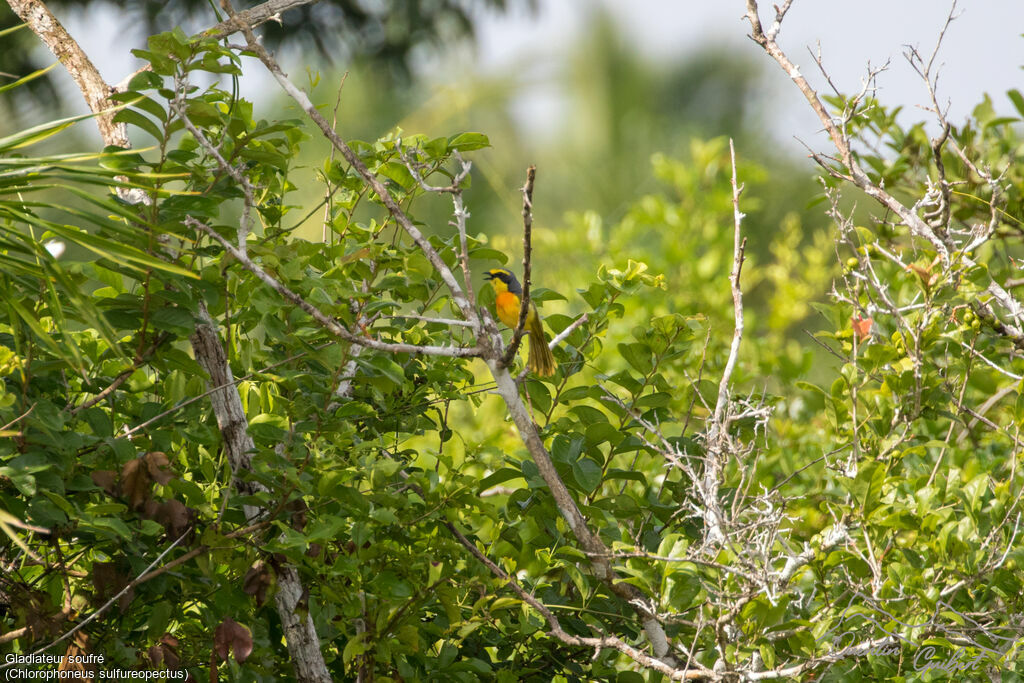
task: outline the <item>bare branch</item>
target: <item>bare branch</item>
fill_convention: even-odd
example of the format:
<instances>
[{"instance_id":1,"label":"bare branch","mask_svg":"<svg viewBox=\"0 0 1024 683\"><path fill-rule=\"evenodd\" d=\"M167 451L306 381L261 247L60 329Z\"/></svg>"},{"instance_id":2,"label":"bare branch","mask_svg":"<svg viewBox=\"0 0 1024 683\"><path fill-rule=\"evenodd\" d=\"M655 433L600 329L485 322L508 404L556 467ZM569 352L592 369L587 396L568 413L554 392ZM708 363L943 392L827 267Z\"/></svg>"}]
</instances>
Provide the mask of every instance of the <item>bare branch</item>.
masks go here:
<instances>
[{"instance_id":1,"label":"bare branch","mask_svg":"<svg viewBox=\"0 0 1024 683\"><path fill-rule=\"evenodd\" d=\"M113 122L114 113L111 109L119 106L108 100L112 90L103 79L98 70L75 40L41 0L8 0L12 9L46 45L64 66L80 90L90 110L96 114L97 126L105 145L126 148L130 147L126 124Z\"/></svg>"},{"instance_id":2,"label":"bare branch","mask_svg":"<svg viewBox=\"0 0 1024 683\"><path fill-rule=\"evenodd\" d=\"M496 383L497 392L503 399L522 440L550 491L555 503L573 534L589 557L593 571L617 596L627 602L637 614L657 657L665 658L669 650L667 637L657 618L656 611L648 597L633 585L623 582L608 559L609 551L601 539L588 528L587 523L571 494L559 475L530 415L520 397L518 385L498 359L487 358L487 362Z\"/></svg>"},{"instance_id":3,"label":"bare branch","mask_svg":"<svg viewBox=\"0 0 1024 683\"><path fill-rule=\"evenodd\" d=\"M248 257L210 227L190 216L185 219L185 224L204 232L216 240L236 259L248 270L277 292L307 313L330 332L348 342L381 351L396 353L406 353L458 357L478 357L482 352L478 347L440 346L424 346L412 344L382 342L371 337L354 334L267 273Z\"/></svg>"},{"instance_id":4,"label":"bare branch","mask_svg":"<svg viewBox=\"0 0 1024 683\"><path fill-rule=\"evenodd\" d=\"M574 331L580 326L586 323L590 317L585 313L575 320L549 342L549 347L553 349L554 348L563 341Z\"/></svg>"},{"instance_id":5,"label":"bare branch","mask_svg":"<svg viewBox=\"0 0 1024 683\"><path fill-rule=\"evenodd\" d=\"M457 319L450 319L412 314L396 314L384 317L395 319L409 319L422 321L428 323L435 323L458 327L473 327L472 323L468 321Z\"/></svg>"},{"instance_id":6,"label":"bare branch","mask_svg":"<svg viewBox=\"0 0 1024 683\"><path fill-rule=\"evenodd\" d=\"M115 391L140 367L145 364L160 345L170 337L170 333L160 333L145 352L137 356L130 367L120 373L111 383L92 398L73 408L70 402L64 409L69 411L71 415L75 415L101 402Z\"/></svg>"},{"instance_id":7,"label":"bare branch","mask_svg":"<svg viewBox=\"0 0 1024 683\"><path fill-rule=\"evenodd\" d=\"M27 410L20 415L1 427L0 428L0 433L8 430L17 423L31 414L37 405L37 403L33 403Z\"/></svg>"},{"instance_id":8,"label":"bare branch","mask_svg":"<svg viewBox=\"0 0 1024 683\"><path fill-rule=\"evenodd\" d=\"M732 140L730 138L730 151L732 167L731 185L734 214L734 252L733 267L730 277L731 288L734 305L734 333L727 362L719 384L719 391L713 420L716 425L724 426L725 409L729 399L731 376L737 360L744 327L742 292L740 285L740 279L743 262L746 239L741 235L741 226L744 215L739 208L739 198L743 190L737 183L735 153Z\"/></svg>"},{"instance_id":9,"label":"bare branch","mask_svg":"<svg viewBox=\"0 0 1024 683\"><path fill-rule=\"evenodd\" d=\"M65 641L104 613L124 595L142 582L142 578L148 573L172 550L176 547L192 532L191 528L186 531L176 540L166 548L132 581L127 584L98 609L71 629L56 639L34 651L29 655L37 655ZM12 660L0 664L0 671L13 666L16 662Z\"/></svg>"},{"instance_id":10,"label":"bare branch","mask_svg":"<svg viewBox=\"0 0 1024 683\"><path fill-rule=\"evenodd\" d=\"M787 560L785 565L778 575L778 583L780 588L784 587L796 574L799 569L811 561L815 556L816 550L808 546L799 554L790 556ZM848 529L845 523L841 523L830 528L824 535L819 549L822 553L826 553L841 542L849 540Z\"/></svg>"},{"instance_id":11,"label":"bare branch","mask_svg":"<svg viewBox=\"0 0 1024 683\"><path fill-rule=\"evenodd\" d=\"M511 576L485 555L450 522L444 522L445 526L456 539L462 545L479 561L483 564L496 576L506 581L515 593L525 602L540 613L548 623L551 635L566 644L577 646L583 645L597 649L612 648L624 654L641 665L664 674L672 680L718 680L718 676L713 672L697 664L694 670L681 669L663 660L651 656L612 636L604 636L599 638L574 636L566 632L550 609L528 592ZM687 666L695 664L692 660Z\"/></svg>"},{"instance_id":12,"label":"bare branch","mask_svg":"<svg viewBox=\"0 0 1024 683\"><path fill-rule=\"evenodd\" d=\"M462 186L471 171L472 165L470 161L465 161L457 151L453 153L453 157L460 168L449 186L443 187L432 186L427 183L420 173L420 169L423 165L410 158L403 149L399 140L396 147L405 165L419 185L426 192L451 194L453 203L453 224L458 231L460 243L460 265L463 272L463 282L470 305L475 311L476 307L475 289L472 282L469 260L466 226L466 220L470 217L470 213L466 210L463 198ZM469 326L475 327L475 323Z\"/></svg>"},{"instance_id":13,"label":"bare branch","mask_svg":"<svg viewBox=\"0 0 1024 683\"><path fill-rule=\"evenodd\" d=\"M505 366L509 366L513 361L518 350L523 334L530 307L532 243L532 205L533 191L536 172L536 167L532 165L527 168L527 180L522 190L523 198L523 207L522 211L523 221L523 277L519 316L510 342L502 361Z\"/></svg>"},{"instance_id":14,"label":"bare branch","mask_svg":"<svg viewBox=\"0 0 1024 683\"><path fill-rule=\"evenodd\" d=\"M785 16L792 4L793 0L785 0L781 7L775 5L776 13L776 17L771 27L767 33L768 40L775 40L777 37L781 29L781 24Z\"/></svg>"},{"instance_id":15,"label":"bare branch","mask_svg":"<svg viewBox=\"0 0 1024 683\"><path fill-rule=\"evenodd\" d=\"M728 437L728 419L727 410L729 406L731 377L736 364L744 327L742 294L740 280L744 258L745 240L740 232L743 216L739 208L739 198L743 188L738 184L734 148L730 139L734 229L734 254L732 270L730 274L730 285L734 306L734 332L727 361L720 380L716 405L706 434L707 454L703 459L704 469L702 475L693 478L694 495L701 504L701 514L704 520L707 541L716 544L726 542L725 517L722 511L718 494L724 455L727 449Z\"/></svg>"},{"instance_id":16,"label":"bare branch","mask_svg":"<svg viewBox=\"0 0 1024 683\"><path fill-rule=\"evenodd\" d=\"M451 270L425 236L412 222L380 180L340 137L314 105L306 94L292 83L274 59L256 38L251 28L235 15L229 20L246 35L247 48L255 53L289 96L299 105L332 144L378 196L381 202L423 253L449 289L454 301L467 321L478 321L479 317Z\"/></svg>"},{"instance_id":17,"label":"bare branch","mask_svg":"<svg viewBox=\"0 0 1024 683\"><path fill-rule=\"evenodd\" d=\"M316 4L320 0L270 0L257 6L238 12L227 20L218 24L203 33L209 37L224 37L242 30L240 24L251 29L270 21L280 22L282 13L288 10L303 6Z\"/></svg>"},{"instance_id":18,"label":"bare branch","mask_svg":"<svg viewBox=\"0 0 1024 683\"><path fill-rule=\"evenodd\" d=\"M801 74L799 69L786 55L771 36L764 33L758 14L758 0L747 0L747 17L751 26L751 37L791 78L817 115L839 154L842 163L849 172L849 181L889 210L896 214L909 229L912 235L925 239L935 249L944 265L949 266L954 247L945 236L940 234L910 207L902 203L882 187L872 181L856 161L851 148L849 139L829 114L817 93ZM1024 348L1024 330L1021 325L1024 320L1024 306L994 280L988 283L986 290L1010 315L1012 322L1000 321L988 303L979 301L980 312L990 319L999 332L1010 339L1019 348ZM960 254L963 264L970 269L977 263L966 254ZM977 168L961 151L957 153L972 171ZM924 69L930 69L930 61Z\"/></svg>"},{"instance_id":19,"label":"bare branch","mask_svg":"<svg viewBox=\"0 0 1024 683\"><path fill-rule=\"evenodd\" d=\"M583 516L557 471L519 394L518 386L498 357L499 342L479 324L481 320L449 267L390 194L387 188L338 135L302 91L290 81L273 58L258 41L250 28L237 21L247 40L247 48L255 53L289 96L293 98L327 138L378 196L391 215L424 254L450 291L454 302L467 321L477 321L477 347L472 349L443 347L444 355L484 357L523 442L534 460L562 515L582 547L591 557L591 565L597 576L619 597L628 603L636 611L656 657L667 658L670 650L665 632L658 622L656 613L648 598L636 587L620 580L618 574L606 558L607 550L600 538L589 529ZM270 285L312 314L313 308L257 268L253 272ZM329 329L337 329L339 336L352 335L325 316L321 323L330 323ZM360 342L382 350L398 351L397 345L384 345L380 342ZM222 242L230 252L230 247L209 228L200 227ZM411 347L405 352L424 352L422 347ZM198 221L189 219L199 227ZM255 263L245 267L255 268Z\"/></svg>"},{"instance_id":20,"label":"bare branch","mask_svg":"<svg viewBox=\"0 0 1024 683\"><path fill-rule=\"evenodd\" d=\"M187 89L187 83L175 78L175 96L171 103L173 110L177 113L187 130L206 152L215 159L220 169L231 177L242 190L244 196L242 213L237 233L237 249L244 254L248 251L246 242L251 231L251 212L255 205L254 192L253 186L239 169L227 162L216 147L209 141L203 133L196 128L188 116L185 100L185 93Z\"/></svg>"}]
</instances>

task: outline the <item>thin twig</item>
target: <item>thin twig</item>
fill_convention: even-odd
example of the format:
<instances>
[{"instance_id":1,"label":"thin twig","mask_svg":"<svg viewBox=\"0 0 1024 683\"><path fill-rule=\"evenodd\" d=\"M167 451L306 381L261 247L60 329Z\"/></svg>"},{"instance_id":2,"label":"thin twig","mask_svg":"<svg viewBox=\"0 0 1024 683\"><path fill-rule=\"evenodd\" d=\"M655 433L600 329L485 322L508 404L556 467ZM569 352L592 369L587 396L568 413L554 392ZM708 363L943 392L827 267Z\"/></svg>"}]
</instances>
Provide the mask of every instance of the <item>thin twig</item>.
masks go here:
<instances>
[{"instance_id":1,"label":"thin twig","mask_svg":"<svg viewBox=\"0 0 1024 683\"><path fill-rule=\"evenodd\" d=\"M730 276L730 280L734 309L734 332L729 355L719 385L719 391L713 420L716 424L724 426L725 409L729 398L731 377L737 361L740 343L742 339L744 326L742 291L740 285L741 272L743 263L746 239L741 233L741 225L744 215L739 208L739 198L743 190L737 183L735 153L732 140L730 138L730 153L732 165L732 174L731 178L734 221L734 249L733 268Z\"/></svg>"},{"instance_id":2,"label":"thin twig","mask_svg":"<svg viewBox=\"0 0 1024 683\"><path fill-rule=\"evenodd\" d=\"M521 342L530 307L532 244L532 204L536 167L532 165L527 168L527 180L522 190L523 198L523 277L519 316L510 342L505 352L502 362L507 367L513 362Z\"/></svg>"},{"instance_id":3,"label":"thin twig","mask_svg":"<svg viewBox=\"0 0 1024 683\"><path fill-rule=\"evenodd\" d=\"M270 0L259 5L236 13L228 19L205 31L203 35L218 38L227 36L242 30L240 24L251 29L270 21L281 22L281 14L285 11L303 6L316 4L320 0Z\"/></svg>"},{"instance_id":4,"label":"thin twig","mask_svg":"<svg viewBox=\"0 0 1024 683\"><path fill-rule=\"evenodd\" d=\"M354 334L345 328L335 319L327 315L267 273L252 260L209 226L188 215L185 220L185 224L206 233L221 244L229 254L239 261L242 265L275 291L310 315L327 330L346 341L380 351L457 357L476 357L481 355L480 347L438 346L424 346L412 344L383 342L373 338Z\"/></svg>"},{"instance_id":5,"label":"thin twig","mask_svg":"<svg viewBox=\"0 0 1024 683\"><path fill-rule=\"evenodd\" d=\"M428 239L414 224L381 181L337 133L314 105L306 94L292 83L276 61L256 38L251 29L244 21L232 19L247 39L247 48L259 58L284 90L303 110L352 167L377 195L379 200L399 225L418 247L450 290L453 300L466 320L479 320L478 315L451 270L431 244Z\"/></svg>"},{"instance_id":6,"label":"thin twig","mask_svg":"<svg viewBox=\"0 0 1024 683\"><path fill-rule=\"evenodd\" d=\"M566 644L577 646L583 645L597 649L611 648L623 653L641 665L660 672L673 680L696 680L717 679L713 672L692 661L687 662L687 666L695 666L695 670L691 671L678 668L645 653L612 636L604 636L599 638L574 636L565 631L552 611L527 591L511 576L484 554L450 522L444 522L444 525L460 544L464 547L496 576L507 582L509 586L522 600L540 613L548 623L551 635Z\"/></svg>"},{"instance_id":7,"label":"thin twig","mask_svg":"<svg viewBox=\"0 0 1024 683\"><path fill-rule=\"evenodd\" d=\"M176 90L172 105L187 130L206 152L215 159L219 168L230 176L242 190L244 196L243 200L242 215L239 221L237 233L236 248L242 254L247 254L247 240L252 228L251 213L255 205L254 189L252 185L240 170L231 164L222 156L220 152L192 122L188 116L184 96L188 86L187 82L179 82L177 78L175 85Z\"/></svg>"},{"instance_id":8,"label":"thin twig","mask_svg":"<svg viewBox=\"0 0 1024 683\"><path fill-rule=\"evenodd\" d=\"M385 316L386 318L395 319L408 319L417 320L429 323L434 323L460 327L473 327L473 323L464 320L433 317L405 313L407 314L396 314Z\"/></svg>"},{"instance_id":9,"label":"thin twig","mask_svg":"<svg viewBox=\"0 0 1024 683\"><path fill-rule=\"evenodd\" d=\"M72 636L101 615L130 590L134 588L141 583L140 579L151 570L172 550L193 531L189 528L170 545L165 549L132 581L125 585L122 589L88 617L80 622L76 626L48 644L32 652L29 656L40 654L66 640ZM13 666L16 662L12 660L4 663L0 663L0 671Z\"/></svg>"}]
</instances>

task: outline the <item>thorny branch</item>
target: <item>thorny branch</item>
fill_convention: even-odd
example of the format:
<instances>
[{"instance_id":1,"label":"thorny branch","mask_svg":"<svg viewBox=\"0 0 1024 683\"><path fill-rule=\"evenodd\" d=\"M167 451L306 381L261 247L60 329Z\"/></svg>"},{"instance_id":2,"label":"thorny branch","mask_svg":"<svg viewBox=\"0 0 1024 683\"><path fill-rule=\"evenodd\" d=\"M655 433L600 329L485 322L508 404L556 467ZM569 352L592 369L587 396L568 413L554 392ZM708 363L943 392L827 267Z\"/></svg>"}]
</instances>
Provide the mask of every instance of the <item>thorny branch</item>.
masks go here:
<instances>
[{"instance_id":1,"label":"thorny branch","mask_svg":"<svg viewBox=\"0 0 1024 683\"><path fill-rule=\"evenodd\" d=\"M673 680L715 680L719 679L713 672L697 664L694 670L680 669L664 661L651 656L613 636L604 636L599 638L574 636L565 631L558 619L551 610L523 588L516 580L486 556L450 522L443 523L456 539L479 561L483 564L496 576L506 581L515 593L525 602L542 615L549 625L549 633L567 645L578 646L586 646L597 650L612 648L621 652L643 666L658 671Z\"/></svg>"},{"instance_id":2,"label":"thorny branch","mask_svg":"<svg viewBox=\"0 0 1024 683\"><path fill-rule=\"evenodd\" d=\"M953 251L968 269L977 263L959 246L952 243L944 229L937 230L918 214L915 207L908 207L880 185L872 181L856 160L849 137L828 112L818 94L801 73L799 67L793 63L775 41L777 33L764 32L759 16L757 0L746 0L746 15L751 27L751 37L788 74L815 112L831 139L846 173L838 176L850 182L899 217L913 235L924 239L935 249L945 268L950 267ZM978 307L981 313L998 323L995 327L1019 348L1024 348L1024 308L1017 299L992 278L985 289L1009 316L1009 321L999 319L991 305L979 300ZM813 154L815 160L831 173L835 174L836 170L825 162L819 154ZM932 59L923 68L923 73L930 73ZM968 159L964 160L971 168L975 165ZM936 103L937 115L942 115ZM928 89L933 90L931 82Z\"/></svg>"},{"instance_id":3,"label":"thorny branch","mask_svg":"<svg viewBox=\"0 0 1024 683\"><path fill-rule=\"evenodd\" d=\"M914 389L893 409L887 445L873 458L881 463L914 437L913 421L920 414L926 323L951 313L934 305L926 294L908 303L898 300L898 291L876 272L873 260L888 261L906 272L915 272L932 291L944 282L955 281L976 264L971 253L996 233L1006 192L1003 176L974 161L954 135L937 95L936 54L958 9L954 2L931 55L926 58L915 48L907 47L906 58L924 82L940 132L929 141L936 178L928 178L924 195L911 206L898 200L859 166L847 125L864 111L862 105L880 70L871 70L859 95L847 100L837 119L829 115L819 97L776 43L780 10L772 30L765 32L761 25L756 0L747 0L747 15L751 28L751 38L784 69L815 111L837 150L837 159L812 151L812 157L832 176L853 184L896 215L910 230L911 235L923 239L939 255L930 266L921 267L886 249L878 240L864 245L851 220L840 213L835 192L825 192L832 203L830 214L840 228L842 242L868 258L859 258L856 268L844 274L849 294L833 292L834 298L847 304L869 324L868 332L854 333L852 357L842 357L858 371L857 335L870 333L871 316L884 312L894 320L913 365ZM884 559L894 545L868 533L871 529L834 516L834 524L820 536L820 547L805 546L801 552L791 554L776 576L781 583L791 581L816 554L841 543L870 569L868 584L874 594L885 579ZM951 228L953 184L948 178L942 153L950 148L965 167L991 189L988 223L973 226L968 233ZM944 598L1001 566L1018 536L1020 495L1005 509L982 544L981 555L989 558L973 575L945 585L952 577L938 570L932 579ZM1020 349L1024 347L1021 331L1021 304L1001 283L990 277L983 294L970 303L970 307L990 323L992 328ZM1012 429L1000 427L983 415L998 400L995 396L976 410L962 404L967 377L958 388L952 377L944 376L943 386L955 399L956 410L1001 432L1019 450L1020 444ZM771 671L746 673L747 680L795 677L821 664L837 660L835 654ZM858 423L856 386L850 388L852 400L853 457L856 453ZM995 371L1008 374L982 353L958 340L958 344ZM866 641L844 650L844 654L868 652L885 638ZM814 59L836 93L819 55ZM1006 550L992 546L1001 538L1006 539ZM937 460L927 485L931 484L941 460ZM905 313L918 312L918 320L912 323ZM956 422L951 422L946 442L950 442ZM974 424L963 417L964 433ZM883 381L869 371L862 376ZM863 601L875 608L869 595ZM850 576L851 586L860 581ZM897 587L900 598L908 597Z\"/></svg>"}]
</instances>

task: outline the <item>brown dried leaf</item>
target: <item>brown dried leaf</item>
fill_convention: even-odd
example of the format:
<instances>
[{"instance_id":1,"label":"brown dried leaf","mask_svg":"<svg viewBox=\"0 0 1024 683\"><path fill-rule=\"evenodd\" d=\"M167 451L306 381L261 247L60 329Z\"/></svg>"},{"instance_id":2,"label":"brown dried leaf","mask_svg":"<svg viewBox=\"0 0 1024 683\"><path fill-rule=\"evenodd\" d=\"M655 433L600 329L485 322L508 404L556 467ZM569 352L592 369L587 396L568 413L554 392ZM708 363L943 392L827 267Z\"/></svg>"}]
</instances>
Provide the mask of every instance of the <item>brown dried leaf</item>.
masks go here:
<instances>
[{"instance_id":1,"label":"brown dried leaf","mask_svg":"<svg viewBox=\"0 0 1024 683\"><path fill-rule=\"evenodd\" d=\"M180 669L180 658L177 653L178 640L169 634L165 633L157 643L148 649L149 659L153 666L158 668L163 664L169 669Z\"/></svg>"},{"instance_id":2,"label":"brown dried leaf","mask_svg":"<svg viewBox=\"0 0 1024 683\"><path fill-rule=\"evenodd\" d=\"M169 536L176 539L184 533L189 527L191 520L190 510L184 504L177 500L171 499L158 505L153 519L163 525Z\"/></svg>"},{"instance_id":3,"label":"brown dried leaf","mask_svg":"<svg viewBox=\"0 0 1024 683\"><path fill-rule=\"evenodd\" d=\"M287 504L286 508L290 513L290 524L293 529L297 531L303 531L307 523L307 512L308 508L305 503L300 497Z\"/></svg>"},{"instance_id":4,"label":"brown dried leaf","mask_svg":"<svg viewBox=\"0 0 1024 683\"><path fill-rule=\"evenodd\" d=\"M162 452L150 452L143 456L146 463L149 476L155 481L161 485L166 485L175 475L166 454Z\"/></svg>"},{"instance_id":5,"label":"brown dried leaf","mask_svg":"<svg viewBox=\"0 0 1024 683\"><path fill-rule=\"evenodd\" d=\"M253 647L253 641L249 630L229 617L226 617L216 628L214 638L214 650L222 660L227 660L229 651L233 654L236 661L241 663L251 654Z\"/></svg>"},{"instance_id":6,"label":"brown dried leaf","mask_svg":"<svg viewBox=\"0 0 1024 683\"><path fill-rule=\"evenodd\" d=\"M110 470L96 470L90 473L90 477L94 483L104 489L106 493L112 496L116 495L117 487L117 472Z\"/></svg>"},{"instance_id":7,"label":"brown dried leaf","mask_svg":"<svg viewBox=\"0 0 1024 683\"><path fill-rule=\"evenodd\" d=\"M92 568L92 579L96 592L97 598L104 600L117 591L124 583L113 562L94 562Z\"/></svg>"},{"instance_id":8,"label":"brown dried leaf","mask_svg":"<svg viewBox=\"0 0 1024 683\"><path fill-rule=\"evenodd\" d=\"M11 591L11 606L15 615L23 620L33 638L48 638L59 633L65 618L63 614L57 610L48 594L16 584Z\"/></svg>"},{"instance_id":9,"label":"brown dried leaf","mask_svg":"<svg viewBox=\"0 0 1024 683\"><path fill-rule=\"evenodd\" d=\"M159 512L160 508L160 503L153 499L148 499L139 514L145 519L155 519Z\"/></svg>"},{"instance_id":10,"label":"brown dried leaf","mask_svg":"<svg viewBox=\"0 0 1024 683\"><path fill-rule=\"evenodd\" d=\"M118 606L122 614L126 614L135 594L134 588L130 588L122 594L118 599Z\"/></svg>"},{"instance_id":11,"label":"brown dried leaf","mask_svg":"<svg viewBox=\"0 0 1024 683\"><path fill-rule=\"evenodd\" d=\"M114 562L93 562L93 583L96 588L97 597L103 601L116 594L130 582L130 578L120 572ZM134 588L130 588L118 598L118 606L122 613L126 612L128 607L134 596Z\"/></svg>"},{"instance_id":12,"label":"brown dried leaf","mask_svg":"<svg viewBox=\"0 0 1024 683\"><path fill-rule=\"evenodd\" d=\"M121 494L128 498L132 508L137 510L141 508L149 495L152 481L140 458L135 458L125 463L122 468L121 475Z\"/></svg>"},{"instance_id":13,"label":"brown dried leaf","mask_svg":"<svg viewBox=\"0 0 1024 683\"><path fill-rule=\"evenodd\" d=\"M262 606L266 600L266 594L269 587L273 584L274 578L273 572L268 564L262 561L256 561L249 569L243 581L243 589L245 593L255 597L258 606Z\"/></svg>"}]
</instances>

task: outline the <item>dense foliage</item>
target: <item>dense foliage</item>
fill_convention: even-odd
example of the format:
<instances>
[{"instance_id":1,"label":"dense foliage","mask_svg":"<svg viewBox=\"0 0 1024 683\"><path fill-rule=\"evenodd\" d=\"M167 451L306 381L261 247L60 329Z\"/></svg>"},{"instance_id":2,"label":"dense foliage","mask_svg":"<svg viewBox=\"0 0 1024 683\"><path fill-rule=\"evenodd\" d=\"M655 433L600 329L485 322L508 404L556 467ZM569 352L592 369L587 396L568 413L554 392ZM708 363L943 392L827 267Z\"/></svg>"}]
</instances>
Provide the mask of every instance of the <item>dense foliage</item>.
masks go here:
<instances>
[{"instance_id":1,"label":"dense foliage","mask_svg":"<svg viewBox=\"0 0 1024 683\"><path fill-rule=\"evenodd\" d=\"M138 54L153 65L115 98L128 106L117 116L151 138L148 149L50 157L25 156L76 121L60 121L0 139L0 216L3 304L0 308L0 527L0 649L31 653L103 610L55 651L104 653L107 667L187 669L193 677L278 681L293 675L275 596L286 572L295 571L305 589L297 611L311 618L329 674L336 680L661 680L664 674L630 649L657 654L657 639L638 614L660 623L672 649L654 659L704 679L924 680L1024 673L1018 647L1022 586L1020 426L1021 321L990 294L992 281L1013 292L1021 232L1017 118L996 118L989 102L949 135L963 153L934 145L919 125L904 131L881 103L865 98L835 100L871 178L930 218L949 246L945 255L889 213L866 206L850 218L834 177L824 182L823 205L835 221L835 235L805 235L795 212L775 229L768 251L744 262L745 326L735 369L729 364L736 303L728 277L735 264L733 168L726 139L693 143L689 158L652 160L663 189L638 199L614 225L582 213L534 249L534 260L566 263L564 278L532 289L552 335L575 326L554 350L559 368L552 379L523 378L520 387L557 473L609 555L595 559L573 526L484 362L469 355L397 352L390 344L474 349L474 332L428 251L462 278L459 224L469 222L467 278L482 309L493 303L479 274L508 261L459 209L466 160L491 142L479 132L436 137L395 132L377 141L347 143L387 191L381 197L354 164L332 158L312 170L295 162L309 130L300 120L268 122L204 74L239 74L240 55L214 40L159 34ZM211 408L212 378L196 355L198 328L212 324L224 349L253 445L249 467L239 468L226 447L231 433ZM422 226L430 249L416 242L398 216L457 197L453 226ZM756 215L761 168L739 163L740 210ZM298 184L322 188L318 206L293 206L289 197ZM602 254L606 265L585 275L572 262L582 248ZM311 314L312 307L374 344L346 338ZM326 239L302 240L294 232L315 217ZM550 610L561 632L513 584ZM619 583L631 585L643 600L624 600ZM614 637L627 648L576 639ZM604 577L598 559L611 563L618 576Z\"/></svg>"}]
</instances>

